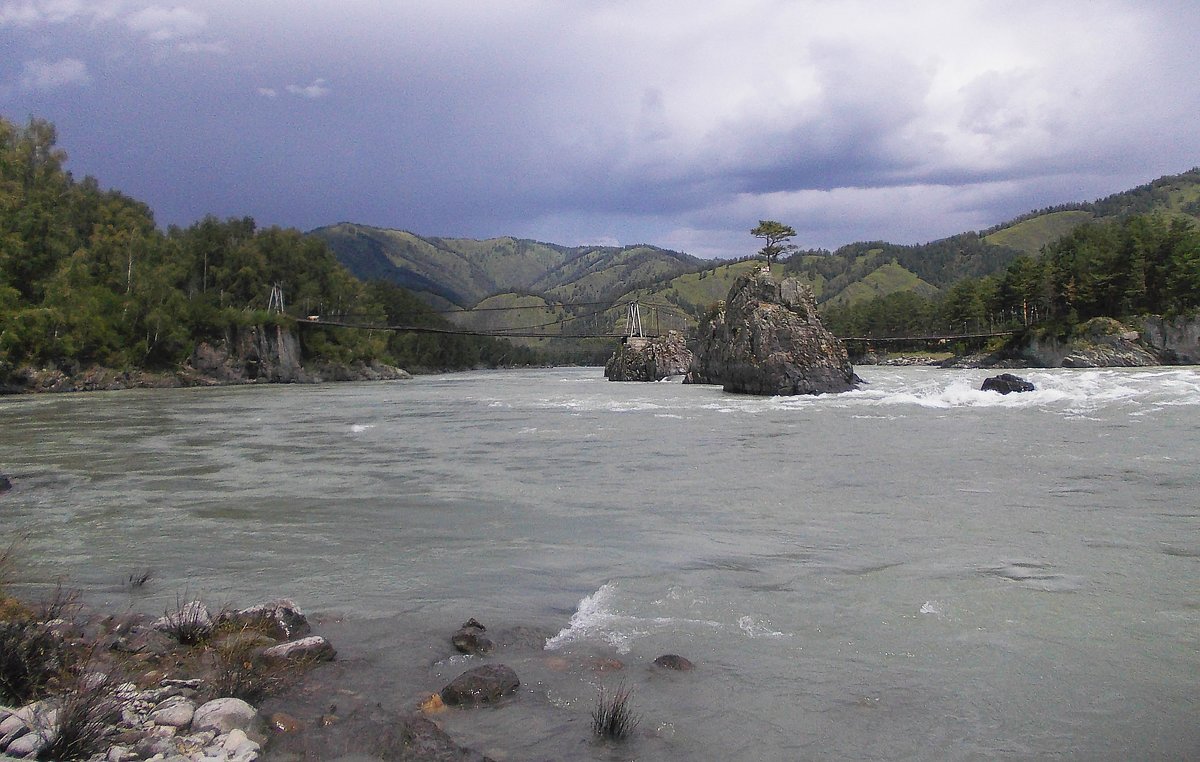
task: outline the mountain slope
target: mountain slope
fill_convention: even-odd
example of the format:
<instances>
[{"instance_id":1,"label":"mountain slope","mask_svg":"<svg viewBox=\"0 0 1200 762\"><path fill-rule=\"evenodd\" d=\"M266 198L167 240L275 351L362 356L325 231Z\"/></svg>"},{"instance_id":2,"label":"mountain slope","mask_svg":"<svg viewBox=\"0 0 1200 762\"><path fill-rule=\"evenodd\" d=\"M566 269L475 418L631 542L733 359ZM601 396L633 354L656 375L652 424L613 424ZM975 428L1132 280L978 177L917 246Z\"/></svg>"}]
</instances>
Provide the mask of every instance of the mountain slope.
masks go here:
<instances>
[{"instance_id":1,"label":"mountain slope","mask_svg":"<svg viewBox=\"0 0 1200 762\"><path fill-rule=\"evenodd\" d=\"M342 223L315 230L310 234L325 241L345 266L362 279L386 279L418 292L440 298L462 307L471 307L490 296L508 292L544 294L562 301L593 301L609 299L634 286L647 284L704 266L703 261L688 255L645 245L626 247L567 247L511 237L481 240L450 238L422 237L409 232Z\"/></svg>"}]
</instances>

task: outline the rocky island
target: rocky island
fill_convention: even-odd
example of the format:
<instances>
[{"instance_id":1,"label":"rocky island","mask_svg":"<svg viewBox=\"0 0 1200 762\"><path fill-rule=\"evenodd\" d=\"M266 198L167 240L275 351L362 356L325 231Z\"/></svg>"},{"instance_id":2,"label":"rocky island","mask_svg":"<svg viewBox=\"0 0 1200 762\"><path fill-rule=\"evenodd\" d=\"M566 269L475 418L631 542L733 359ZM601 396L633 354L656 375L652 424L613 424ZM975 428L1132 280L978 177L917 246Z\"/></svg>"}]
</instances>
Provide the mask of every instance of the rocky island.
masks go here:
<instances>
[{"instance_id":1,"label":"rocky island","mask_svg":"<svg viewBox=\"0 0 1200 762\"><path fill-rule=\"evenodd\" d=\"M725 391L764 395L784 395L838 393L854 389L860 381L854 372L843 344L821 324L811 289L794 277L776 281L765 267L739 277L733 284L725 301L698 329L698 347L685 383L720 384Z\"/></svg>"}]
</instances>

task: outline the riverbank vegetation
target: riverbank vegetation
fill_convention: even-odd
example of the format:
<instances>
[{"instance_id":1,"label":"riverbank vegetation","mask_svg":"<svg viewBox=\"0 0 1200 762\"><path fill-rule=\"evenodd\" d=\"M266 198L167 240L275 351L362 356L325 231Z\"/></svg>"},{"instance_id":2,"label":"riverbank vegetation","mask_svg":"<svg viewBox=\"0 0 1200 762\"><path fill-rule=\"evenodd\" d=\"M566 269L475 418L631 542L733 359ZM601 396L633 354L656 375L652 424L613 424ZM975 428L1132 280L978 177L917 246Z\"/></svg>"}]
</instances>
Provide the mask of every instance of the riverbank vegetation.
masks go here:
<instances>
[{"instance_id":1,"label":"riverbank vegetation","mask_svg":"<svg viewBox=\"0 0 1200 762\"><path fill-rule=\"evenodd\" d=\"M252 325L294 324L294 318L317 313L325 317L353 316L354 322L436 328L450 328L449 323L399 287L358 281L338 262L323 241L286 228L259 228L251 217L222 220L210 216L186 228L158 229L149 206L114 190L103 190L91 176L78 181L65 169L66 155L58 146L54 126L34 118L22 127L0 118L0 384L24 366L57 368L71 374L89 366L170 371L183 365L199 342L219 342L233 328ZM341 363L380 361L421 369L449 369L540 361L536 353L489 338L360 331L306 326L300 335L305 359ZM281 311L271 300L272 286L279 285L285 298Z\"/></svg>"},{"instance_id":2,"label":"riverbank vegetation","mask_svg":"<svg viewBox=\"0 0 1200 762\"><path fill-rule=\"evenodd\" d=\"M1173 316L1190 314L1200 308L1200 231L1191 218L1160 213L1144 213L1086 222L1044 247L1039 255L1019 255L997 274L959 279L931 296L908 290L847 304L825 306L823 314L826 325L837 335L884 336L982 332L1033 327L1066 335L1095 317L1127 318L1149 314Z\"/></svg>"}]
</instances>

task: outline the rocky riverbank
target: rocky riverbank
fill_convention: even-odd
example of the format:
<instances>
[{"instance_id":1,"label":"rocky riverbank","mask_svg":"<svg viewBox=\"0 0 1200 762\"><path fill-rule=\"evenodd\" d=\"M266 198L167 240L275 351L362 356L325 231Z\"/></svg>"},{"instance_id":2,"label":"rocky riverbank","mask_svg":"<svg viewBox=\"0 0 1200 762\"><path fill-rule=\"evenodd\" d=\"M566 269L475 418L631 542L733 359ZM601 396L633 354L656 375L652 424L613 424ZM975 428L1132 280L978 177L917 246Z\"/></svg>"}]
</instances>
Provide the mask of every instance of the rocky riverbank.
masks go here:
<instances>
[{"instance_id":1,"label":"rocky riverbank","mask_svg":"<svg viewBox=\"0 0 1200 762\"><path fill-rule=\"evenodd\" d=\"M314 635L308 619L294 601L282 599L242 609L213 612L201 601L188 601L161 617L88 611L59 589L51 600L31 605L0 595L0 714L0 760L30 759L83 760L90 762L249 762L260 759L326 759L321 744L327 736L358 739L357 752L413 762L488 759L458 745L417 709L393 717L338 716L336 704L316 718L300 720L288 713L288 694L304 685L316 667L337 657L334 647L324 636ZM434 697L448 704L491 703L514 691L517 677L489 667L496 675L475 670L459 677ZM275 708L260 712L264 700Z\"/></svg>"},{"instance_id":2,"label":"rocky riverbank","mask_svg":"<svg viewBox=\"0 0 1200 762\"><path fill-rule=\"evenodd\" d=\"M200 343L182 366L172 371L122 370L96 366L82 367L72 364L51 368L24 367L10 373L6 381L0 384L0 394L100 391L140 388L169 388L272 383L318 383L334 381L408 380L412 376L405 370L380 363L354 362L350 363L304 362L297 334L277 326L251 326L229 331L220 341Z\"/></svg>"}]
</instances>

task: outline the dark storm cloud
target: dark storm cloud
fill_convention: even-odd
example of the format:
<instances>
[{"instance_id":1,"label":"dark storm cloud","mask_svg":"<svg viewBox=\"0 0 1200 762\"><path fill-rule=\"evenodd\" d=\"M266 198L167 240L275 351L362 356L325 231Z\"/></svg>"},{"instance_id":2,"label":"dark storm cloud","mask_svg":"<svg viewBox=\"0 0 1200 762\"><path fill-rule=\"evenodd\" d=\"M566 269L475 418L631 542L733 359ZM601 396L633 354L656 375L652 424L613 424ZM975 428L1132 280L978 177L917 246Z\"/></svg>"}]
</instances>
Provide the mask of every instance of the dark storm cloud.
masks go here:
<instances>
[{"instance_id":1,"label":"dark storm cloud","mask_svg":"<svg viewBox=\"0 0 1200 762\"><path fill-rule=\"evenodd\" d=\"M992 224L1033 207L1104 195L1199 163L1193 116L1200 101L1200 73L1190 50L1200 11L1181 2L954 3L926 2L585 2L536 0L490 3L267 2L0 0L0 28L7 54L0 70L0 108L10 120L40 115L56 122L75 169L150 202L162 223L188 223L209 212L308 228L345 219L439 235L520 235L569 243L592 241L652 242L702 255L741 255L754 248L745 232L760 218L778 218L797 228L802 246L834 246L860 238L919 242Z\"/></svg>"}]
</instances>

